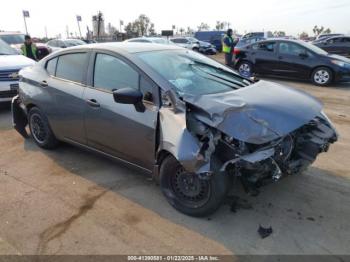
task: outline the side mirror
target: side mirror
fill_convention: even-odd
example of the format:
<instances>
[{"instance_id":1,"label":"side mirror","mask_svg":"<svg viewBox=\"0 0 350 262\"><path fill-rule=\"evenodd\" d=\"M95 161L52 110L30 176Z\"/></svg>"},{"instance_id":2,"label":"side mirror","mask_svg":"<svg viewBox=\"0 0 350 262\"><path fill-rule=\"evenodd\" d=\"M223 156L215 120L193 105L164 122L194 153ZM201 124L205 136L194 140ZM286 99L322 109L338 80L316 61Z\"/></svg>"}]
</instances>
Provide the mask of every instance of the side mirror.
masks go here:
<instances>
[{"instance_id":1,"label":"side mirror","mask_svg":"<svg viewBox=\"0 0 350 262\"><path fill-rule=\"evenodd\" d=\"M124 88L123 88L113 91L113 96L116 103L127 104L132 104L134 105L137 112L143 112L145 111L145 107L143 103L142 104L143 95L141 91L128 87Z\"/></svg>"}]
</instances>

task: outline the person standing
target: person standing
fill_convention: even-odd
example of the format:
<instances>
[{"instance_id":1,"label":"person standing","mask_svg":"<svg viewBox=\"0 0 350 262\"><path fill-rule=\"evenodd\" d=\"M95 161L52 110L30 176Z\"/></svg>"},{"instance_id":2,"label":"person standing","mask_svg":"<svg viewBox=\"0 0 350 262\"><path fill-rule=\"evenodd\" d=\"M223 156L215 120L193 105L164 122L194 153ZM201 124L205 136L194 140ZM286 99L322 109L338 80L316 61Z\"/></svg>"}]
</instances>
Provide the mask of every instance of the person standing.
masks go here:
<instances>
[{"instance_id":1,"label":"person standing","mask_svg":"<svg viewBox=\"0 0 350 262\"><path fill-rule=\"evenodd\" d=\"M29 35L25 35L25 41L23 45L21 47L22 54L27 57L36 61L38 61L37 50L36 46L32 41L31 37Z\"/></svg>"},{"instance_id":2,"label":"person standing","mask_svg":"<svg viewBox=\"0 0 350 262\"><path fill-rule=\"evenodd\" d=\"M233 65L233 50L235 43L232 37L233 30L229 28L223 38L222 43L222 51L225 55L225 64L228 66L232 67Z\"/></svg>"}]
</instances>

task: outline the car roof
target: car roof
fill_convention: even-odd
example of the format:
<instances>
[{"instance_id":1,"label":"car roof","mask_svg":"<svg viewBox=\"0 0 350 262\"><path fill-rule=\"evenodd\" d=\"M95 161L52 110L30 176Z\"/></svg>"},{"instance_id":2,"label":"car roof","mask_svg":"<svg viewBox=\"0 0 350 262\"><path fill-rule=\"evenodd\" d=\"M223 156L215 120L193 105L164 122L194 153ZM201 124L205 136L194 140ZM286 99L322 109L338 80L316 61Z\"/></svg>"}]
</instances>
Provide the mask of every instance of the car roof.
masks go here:
<instances>
[{"instance_id":1,"label":"car roof","mask_svg":"<svg viewBox=\"0 0 350 262\"><path fill-rule=\"evenodd\" d=\"M166 50L176 50L183 49L175 45L167 45L152 43L145 43L147 44L128 42L110 42L108 43L100 43L92 44L81 46L77 46L66 49L67 50L92 49L96 49L115 52L122 53L130 53L128 54L143 52L157 51Z\"/></svg>"},{"instance_id":2,"label":"car roof","mask_svg":"<svg viewBox=\"0 0 350 262\"><path fill-rule=\"evenodd\" d=\"M257 43L268 42L274 41L275 42L287 42L301 44L305 42L301 40L290 39L278 38L269 38L267 39L253 43L252 44L252 45Z\"/></svg>"}]
</instances>

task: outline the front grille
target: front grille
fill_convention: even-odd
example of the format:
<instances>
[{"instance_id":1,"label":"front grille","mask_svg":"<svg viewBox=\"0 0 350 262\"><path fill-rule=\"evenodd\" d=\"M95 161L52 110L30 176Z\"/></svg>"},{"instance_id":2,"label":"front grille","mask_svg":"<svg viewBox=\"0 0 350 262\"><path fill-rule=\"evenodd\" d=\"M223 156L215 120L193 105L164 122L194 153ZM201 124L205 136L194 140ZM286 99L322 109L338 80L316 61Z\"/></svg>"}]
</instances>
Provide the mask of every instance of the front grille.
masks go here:
<instances>
[{"instance_id":1,"label":"front grille","mask_svg":"<svg viewBox=\"0 0 350 262\"><path fill-rule=\"evenodd\" d=\"M1 91L0 94L0 98L11 98L18 94L18 91L16 90L9 90L5 91Z\"/></svg>"},{"instance_id":2,"label":"front grille","mask_svg":"<svg viewBox=\"0 0 350 262\"><path fill-rule=\"evenodd\" d=\"M0 70L0 81L18 81L19 79L19 77L13 78L12 76L11 78L11 74L16 73L18 73L19 70Z\"/></svg>"}]
</instances>

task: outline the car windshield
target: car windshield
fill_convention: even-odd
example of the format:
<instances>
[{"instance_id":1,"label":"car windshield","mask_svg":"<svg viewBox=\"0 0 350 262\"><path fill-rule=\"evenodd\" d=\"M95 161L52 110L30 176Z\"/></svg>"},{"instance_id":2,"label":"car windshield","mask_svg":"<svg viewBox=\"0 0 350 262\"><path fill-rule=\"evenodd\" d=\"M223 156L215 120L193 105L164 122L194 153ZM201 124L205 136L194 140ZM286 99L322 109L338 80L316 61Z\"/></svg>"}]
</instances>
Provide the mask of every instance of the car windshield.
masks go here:
<instances>
[{"instance_id":1,"label":"car windshield","mask_svg":"<svg viewBox=\"0 0 350 262\"><path fill-rule=\"evenodd\" d=\"M24 35L22 34L12 34L8 35L0 35L0 39L1 39L6 42L6 43L10 45L15 44L20 44L24 43Z\"/></svg>"},{"instance_id":2,"label":"car windshield","mask_svg":"<svg viewBox=\"0 0 350 262\"><path fill-rule=\"evenodd\" d=\"M17 52L6 43L0 39L0 55L17 55Z\"/></svg>"},{"instance_id":3,"label":"car windshield","mask_svg":"<svg viewBox=\"0 0 350 262\"><path fill-rule=\"evenodd\" d=\"M171 84L176 93L181 97L185 95L201 95L226 92L249 85L251 82L241 77L234 72L221 64L195 52L188 50L164 50L162 51L137 53L137 56L152 68Z\"/></svg>"},{"instance_id":4,"label":"car windshield","mask_svg":"<svg viewBox=\"0 0 350 262\"><path fill-rule=\"evenodd\" d=\"M322 55L327 55L328 53L322 49L312 44L306 42L302 42L301 44L308 49L309 49L315 53Z\"/></svg>"},{"instance_id":5,"label":"car windshield","mask_svg":"<svg viewBox=\"0 0 350 262\"><path fill-rule=\"evenodd\" d=\"M64 41L67 47L70 47L80 45L86 44L84 41L76 39L77 40L66 40Z\"/></svg>"}]
</instances>

